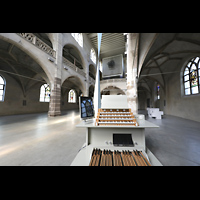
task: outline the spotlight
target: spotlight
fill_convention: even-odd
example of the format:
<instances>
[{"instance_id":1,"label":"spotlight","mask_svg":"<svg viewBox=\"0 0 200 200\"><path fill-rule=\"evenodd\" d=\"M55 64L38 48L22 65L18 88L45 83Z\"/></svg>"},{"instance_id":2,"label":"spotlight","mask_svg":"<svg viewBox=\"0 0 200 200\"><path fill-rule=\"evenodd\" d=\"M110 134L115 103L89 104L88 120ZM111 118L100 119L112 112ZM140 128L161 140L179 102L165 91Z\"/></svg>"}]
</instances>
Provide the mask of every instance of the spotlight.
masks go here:
<instances>
[{"instance_id":1,"label":"spotlight","mask_svg":"<svg viewBox=\"0 0 200 200\"><path fill-rule=\"evenodd\" d=\"M55 60L50 57L48 57L48 60L51 62L55 62L53 61Z\"/></svg>"}]
</instances>

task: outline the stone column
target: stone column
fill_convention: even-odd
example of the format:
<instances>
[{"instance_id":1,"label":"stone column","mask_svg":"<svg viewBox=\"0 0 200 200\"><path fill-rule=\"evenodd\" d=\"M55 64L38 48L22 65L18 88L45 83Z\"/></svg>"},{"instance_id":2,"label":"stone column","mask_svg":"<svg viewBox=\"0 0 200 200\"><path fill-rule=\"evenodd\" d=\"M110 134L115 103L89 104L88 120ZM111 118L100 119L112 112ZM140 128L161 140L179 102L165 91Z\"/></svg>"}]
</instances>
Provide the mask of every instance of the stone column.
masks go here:
<instances>
[{"instance_id":1,"label":"stone column","mask_svg":"<svg viewBox=\"0 0 200 200\"><path fill-rule=\"evenodd\" d=\"M139 37L139 33L128 33L128 39L127 60L127 99L129 108L131 108L131 112L132 110L133 114L137 114L138 112L138 104L137 85L137 74L138 56L138 49Z\"/></svg>"},{"instance_id":2,"label":"stone column","mask_svg":"<svg viewBox=\"0 0 200 200\"><path fill-rule=\"evenodd\" d=\"M61 115L61 108L60 110L61 106L61 79L57 78L56 79L55 77L53 85L52 83L51 86L51 96L49 105L49 109L48 116L53 116L53 117Z\"/></svg>"},{"instance_id":3,"label":"stone column","mask_svg":"<svg viewBox=\"0 0 200 200\"><path fill-rule=\"evenodd\" d=\"M54 48L56 51L55 71L54 81L55 82L51 83L51 96L49 105L49 109L48 116L53 116L53 117L61 115L61 79L62 61L62 33L58 33L55 35Z\"/></svg>"},{"instance_id":4,"label":"stone column","mask_svg":"<svg viewBox=\"0 0 200 200\"><path fill-rule=\"evenodd\" d=\"M86 89L86 94L84 95L89 96L89 63L87 63L86 68L86 72L85 70L86 74L86 81L85 85Z\"/></svg>"}]
</instances>

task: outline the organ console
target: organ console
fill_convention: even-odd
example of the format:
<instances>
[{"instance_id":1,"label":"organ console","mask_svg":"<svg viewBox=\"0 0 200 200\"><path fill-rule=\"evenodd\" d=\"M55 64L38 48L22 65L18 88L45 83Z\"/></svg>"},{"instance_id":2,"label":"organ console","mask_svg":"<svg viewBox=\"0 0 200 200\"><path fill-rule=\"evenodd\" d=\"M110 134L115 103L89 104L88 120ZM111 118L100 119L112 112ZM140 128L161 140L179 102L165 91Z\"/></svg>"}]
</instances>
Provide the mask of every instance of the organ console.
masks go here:
<instances>
[{"instance_id":1,"label":"organ console","mask_svg":"<svg viewBox=\"0 0 200 200\"><path fill-rule=\"evenodd\" d=\"M101 107L98 111L97 117L92 120L88 122L83 121L75 127L79 128L86 128L86 141L71 164L73 166L131 166L143 166L162 165L159 161L147 147L146 149L145 140L145 128L154 128L158 127L158 126L145 120L143 115L133 114L128 106L127 101L127 97L124 95L102 95Z\"/></svg>"},{"instance_id":2,"label":"organ console","mask_svg":"<svg viewBox=\"0 0 200 200\"><path fill-rule=\"evenodd\" d=\"M135 126L139 126L139 125L130 109L98 109L98 112L96 120L96 124L97 126L108 125L114 125L121 126L126 125Z\"/></svg>"}]
</instances>

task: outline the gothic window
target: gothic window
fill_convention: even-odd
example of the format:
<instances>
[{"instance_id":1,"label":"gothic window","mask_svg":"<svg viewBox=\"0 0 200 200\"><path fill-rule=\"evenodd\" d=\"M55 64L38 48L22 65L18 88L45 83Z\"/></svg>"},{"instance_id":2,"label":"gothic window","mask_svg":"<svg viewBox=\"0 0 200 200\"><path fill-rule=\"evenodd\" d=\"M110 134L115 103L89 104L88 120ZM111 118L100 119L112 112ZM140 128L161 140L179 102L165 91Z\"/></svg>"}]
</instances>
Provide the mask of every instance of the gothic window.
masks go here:
<instances>
[{"instance_id":1,"label":"gothic window","mask_svg":"<svg viewBox=\"0 0 200 200\"><path fill-rule=\"evenodd\" d=\"M70 90L68 94L68 102L71 103L76 103L76 95L74 90Z\"/></svg>"},{"instance_id":2,"label":"gothic window","mask_svg":"<svg viewBox=\"0 0 200 200\"><path fill-rule=\"evenodd\" d=\"M90 58L96 65L96 54L94 49L92 48L90 52Z\"/></svg>"},{"instance_id":3,"label":"gothic window","mask_svg":"<svg viewBox=\"0 0 200 200\"><path fill-rule=\"evenodd\" d=\"M160 84L157 83L157 99L160 99Z\"/></svg>"},{"instance_id":4,"label":"gothic window","mask_svg":"<svg viewBox=\"0 0 200 200\"><path fill-rule=\"evenodd\" d=\"M50 92L51 92L50 88L48 84L43 84L40 89L40 102L50 102Z\"/></svg>"},{"instance_id":5,"label":"gothic window","mask_svg":"<svg viewBox=\"0 0 200 200\"><path fill-rule=\"evenodd\" d=\"M82 33L71 33L71 34L81 47L83 47L83 37Z\"/></svg>"},{"instance_id":6,"label":"gothic window","mask_svg":"<svg viewBox=\"0 0 200 200\"><path fill-rule=\"evenodd\" d=\"M184 87L184 94L186 95L190 95L199 93L199 89L200 73L200 63L199 65L200 58L198 57L196 57L190 60L185 68L183 77Z\"/></svg>"},{"instance_id":7,"label":"gothic window","mask_svg":"<svg viewBox=\"0 0 200 200\"><path fill-rule=\"evenodd\" d=\"M5 87L6 83L4 78L0 75L0 101L4 101L5 91Z\"/></svg>"}]
</instances>

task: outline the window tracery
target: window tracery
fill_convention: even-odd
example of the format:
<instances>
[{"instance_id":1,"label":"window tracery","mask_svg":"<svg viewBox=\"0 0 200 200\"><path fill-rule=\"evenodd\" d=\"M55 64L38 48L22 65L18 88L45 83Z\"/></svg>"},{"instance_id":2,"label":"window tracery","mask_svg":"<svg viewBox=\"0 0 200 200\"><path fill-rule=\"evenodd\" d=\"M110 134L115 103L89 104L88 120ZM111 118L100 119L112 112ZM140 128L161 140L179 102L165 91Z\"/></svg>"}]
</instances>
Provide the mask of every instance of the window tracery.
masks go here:
<instances>
[{"instance_id":1,"label":"window tracery","mask_svg":"<svg viewBox=\"0 0 200 200\"><path fill-rule=\"evenodd\" d=\"M51 91L49 85L47 84L43 84L40 89L40 102L50 102L50 95Z\"/></svg>"},{"instance_id":2,"label":"window tracery","mask_svg":"<svg viewBox=\"0 0 200 200\"><path fill-rule=\"evenodd\" d=\"M74 90L73 89L69 91L68 96L68 102L71 103L76 103L76 95Z\"/></svg>"},{"instance_id":3,"label":"window tracery","mask_svg":"<svg viewBox=\"0 0 200 200\"><path fill-rule=\"evenodd\" d=\"M199 92L200 71L200 58L198 57L194 57L196 58L191 59L186 66L184 70L183 78L184 86L184 94L187 95L198 94Z\"/></svg>"}]
</instances>

